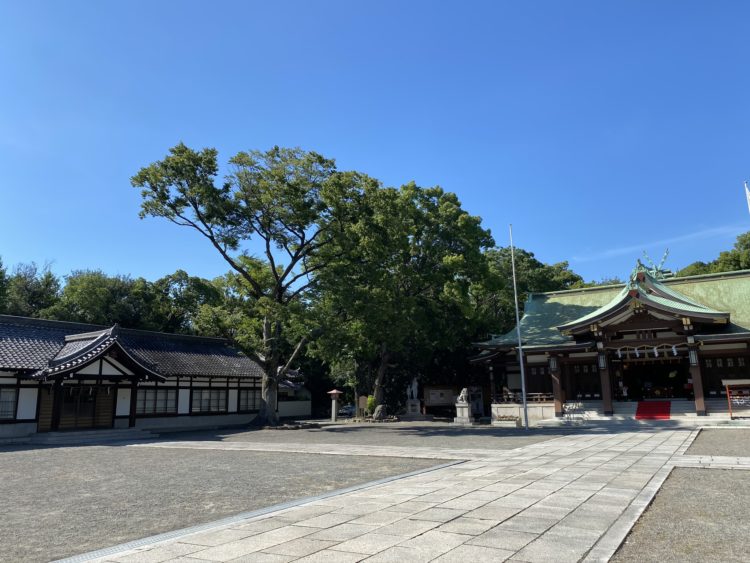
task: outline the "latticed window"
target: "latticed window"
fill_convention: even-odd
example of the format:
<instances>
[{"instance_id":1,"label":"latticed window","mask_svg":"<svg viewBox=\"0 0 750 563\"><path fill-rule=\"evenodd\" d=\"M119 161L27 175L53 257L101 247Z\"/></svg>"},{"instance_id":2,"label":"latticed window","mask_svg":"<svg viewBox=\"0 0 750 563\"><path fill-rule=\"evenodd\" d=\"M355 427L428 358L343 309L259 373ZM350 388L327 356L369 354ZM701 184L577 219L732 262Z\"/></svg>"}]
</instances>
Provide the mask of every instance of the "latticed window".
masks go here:
<instances>
[{"instance_id":1,"label":"latticed window","mask_svg":"<svg viewBox=\"0 0 750 563\"><path fill-rule=\"evenodd\" d=\"M192 412L225 412L227 403L227 389L193 389L192 402Z\"/></svg>"},{"instance_id":2,"label":"latticed window","mask_svg":"<svg viewBox=\"0 0 750 563\"><path fill-rule=\"evenodd\" d=\"M136 404L136 414L168 414L177 412L177 389L138 389Z\"/></svg>"},{"instance_id":3,"label":"latticed window","mask_svg":"<svg viewBox=\"0 0 750 563\"><path fill-rule=\"evenodd\" d=\"M17 389L13 388L0 388L0 419L15 419L15 413L17 394Z\"/></svg>"},{"instance_id":4,"label":"latticed window","mask_svg":"<svg viewBox=\"0 0 750 563\"><path fill-rule=\"evenodd\" d=\"M259 410L260 404L260 389L240 389L239 394L239 402L238 411L250 411Z\"/></svg>"}]
</instances>

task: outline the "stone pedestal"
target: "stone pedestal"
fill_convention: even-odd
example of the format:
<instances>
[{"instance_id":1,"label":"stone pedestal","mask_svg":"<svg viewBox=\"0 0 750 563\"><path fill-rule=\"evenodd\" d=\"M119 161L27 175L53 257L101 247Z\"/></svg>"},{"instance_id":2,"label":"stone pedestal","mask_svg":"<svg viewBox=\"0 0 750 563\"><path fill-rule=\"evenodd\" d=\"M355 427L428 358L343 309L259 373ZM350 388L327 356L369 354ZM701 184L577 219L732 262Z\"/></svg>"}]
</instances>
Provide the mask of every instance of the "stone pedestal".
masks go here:
<instances>
[{"instance_id":1,"label":"stone pedestal","mask_svg":"<svg viewBox=\"0 0 750 563\"><path fill-rule=\"evenodd\" d=\"M406 405L406 413L399 417L404 420L415 421L420 421L433 420L434 417L431 415L423 415L421 411L421 403L419 399L408 399Z\"/></svg>"},{"instance_id":2,"label":"stone pedestal","mask_svg":"<svg viewBox=\"0 0 750 563\"><path fill-rule=\"evenodd\" d=\"M406 406L406 416L416 416L421 415L420 404L420 399L408 399Z\"/></svg>"},{"instance_id":3,"label":"stone pedestal","mask_svg":"<svg viewBox=\"0 0 750 563\"><path fill-rule=\"evenodd\" d=\"M456 403L456 416L454 419L454 423L459 424L473 424L473 419L471 415L470 404L468 403Z\"/></svg>"}]
</instances>

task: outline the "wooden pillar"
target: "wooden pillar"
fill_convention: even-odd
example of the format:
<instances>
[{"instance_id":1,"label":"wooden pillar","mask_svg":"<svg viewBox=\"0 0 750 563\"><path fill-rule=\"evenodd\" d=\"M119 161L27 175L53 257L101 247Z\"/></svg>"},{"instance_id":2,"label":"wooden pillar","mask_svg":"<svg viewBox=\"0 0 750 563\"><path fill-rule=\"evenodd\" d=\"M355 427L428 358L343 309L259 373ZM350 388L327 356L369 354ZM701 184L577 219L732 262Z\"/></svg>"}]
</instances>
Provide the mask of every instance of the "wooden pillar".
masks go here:
<instances>
[{"instance_id":1,"label":"wooden pillar","mask_svg":"<svg viewBox=\"0 0 750 563\"><path fill-rule=\"evenodd\" d=\"M133 378L131 385L130 407L129 416L129 420L128 427L134 427L136 423L136 413L138 382L136 378Z\"/></svg>"},{"instance_id":2,"label":"wooden pillar","mask_svg":"<svg viewBox=\"0 0 750 563\"><path fill-rule=\"evenodd\" d=\"M62 384L62 379L58 379L54 381L52 388L53 400L51 422L50 430L54 431L58 430L60 423L63 394L64 390Z\"/></svg>"},{"instance_id":3,"label":"wooden pillar","mask_svg":"<svg viewBox=\"0 0 750 563\"><path fill-rule=\"evenodd\" d=\"M692 381L694 395L696 414L698 416L706 416L706 410L702 380L702 376L699 357L696 348L691 348L689 352L689 356L694 355L690 352L693 352L696 360L696 364L690 366L690 374Z\"/></svg>"},{"instance_id":4,"label":"wooden pillar","mask_svg":"<svg viewBox=\"0 0 750 563\"><path fill-rule=\"evenodd\" d=\"M496 394L495 389L494 372L493 367L491 364L488 367L489 372L490 394L490 405L494 403Z\"/></svg>"},{"instance_id":5,"label":"wooden pillar","mask_svg":"<svg viewBox=\"0 0 750 563\"><path fill-rule=\"evenodd\" d=\"M599 369L602 399L603 403L603 414L606 416L613 416L613 404L612 389L609 366L608 360L604 351L600 351L597 360L599 364ZM604 356L603 364L599 359Z\"/></svg>"},{"instance_id":6,"label":"wooden pillar","mask_svg":"<svg viewBox=\"0 0 750 563\"><path fill-rule=\"evenodd\" d=\"M552 381L555 415L557 417L562 417L564 413L563 409L564 399L563 389L561 379L561 370L556 358L555 361L550 363L550 373ZM555 365L555 369L553 369L552 365Z\"/></svg>"}]
</instances>

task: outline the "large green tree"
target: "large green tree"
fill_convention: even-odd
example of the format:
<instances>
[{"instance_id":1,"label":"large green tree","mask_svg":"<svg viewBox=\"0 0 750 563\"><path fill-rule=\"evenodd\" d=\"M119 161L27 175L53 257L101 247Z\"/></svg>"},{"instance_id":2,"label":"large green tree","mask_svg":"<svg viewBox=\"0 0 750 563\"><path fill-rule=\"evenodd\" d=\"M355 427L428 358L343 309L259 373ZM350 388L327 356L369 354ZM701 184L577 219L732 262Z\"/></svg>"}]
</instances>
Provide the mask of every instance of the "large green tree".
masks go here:
<instances>
[{"instance_id":1,"label":"large green tree","mask_svg":"<svg viewBox=\"0 0 750 563\"><path fill-rule=\"evenodd\" d=\"M315 282L313 274L324 271L336 255L322 256L322 250L332 243L352 216L351 202L356 200L363 186L375 182L362 174L338 171L333 161L313 152L276 147L264 152L257 151L241 152L230 159L228 175L220 182L217 150L213 149L194 150L180 143L171 149L164 159L141 169L132 179L132 184L140 189L143 198L141 216L161 217L177 225L193 229L207 241L243 281L248 303L247 317L261 319L257 324L257 347L248 353L254 354L264 369L261 405L257 423L277 424L276 401L278 379L283 378L307 340L301 337L289 354L285 353L287 334L284 329L290 307L304 298ZM263 258L249 261L250 244Z\"/></svg>"},{"instance_id":2,"label":"large green tree","mask_svg":"<svg viewBox=\"0 0 750 563\"><path fill-rule=\"evenodd\" d=\"M732 249L720 252L719 256L714 260L710 262L697 261L678 271L676 276L684 276L715 273L748 269L750 269L750 231L738 236Z\"/></svg>"},{"instance_id":3,"label":"large green tree","mask_svg":"<svg viewBox=\"0 0 750 563\"><path fill-rule=\"evenodd\" d=\"M202 306L220 306L224 300L221 289L209 281L202 278L188 275L184 270L178 270L173 274L167 275L150 284L151 303L144 316L144 323L149 329L163 332L192 333L199 331L196 325Z\"/></svg>"},{"instance_id":4,"label":"large green tree","mask_svg":"<svg viewBox=\"0 0 750 563\"><path fill-rule=\"evenodd\" d=\"M59 300L60 280L53 274L48 266L40 267L33 262L28 264L17 264L7 282L5 305L4 313L12 315L32 317L42 317L42 311L54 305Z\"/></svg>"},{"instance_id":5,"label":"large green tree","mask_svg":"<svg viewBox=\"0 0 750 563\"><path fill-rule=\"evenodd\" d=\"M42 311L42 316L53 319L103 325L111 325L117 323L127 327L150 328L144 325L144 319L153 300L150 283L142 278L135 279L122 275L110 276L99 270L79 270L65 276L65 283L60 294L60 298L51 306Z\"/></svg>"},{"instance_id":6,"label":"large green tree","mask_svg":"<svg viewBox=\"0 0 750 563\"><path fill-rule=\"evenodd\" d=\"M398 189L382 188L368 191L357 220L347 226L346 235L328 249L341 257L319 275L320 285L316 309L326 330L313 346L313 352L328 360L337 372L364 383L372 381L376 404L384 404L390 373L412 374L429 362L437 351L466 344L470 303L469 288L485 275L487 267L483 249L492 245L491 233L481 227L481 220L463 210L456 194L445 192L439 187L423 188L411 183Z\"/></svg>"},{"instance_id":7,"label":"large green tree","mask_svg":"<svg viewBox=\"0 0 750 563\"><path fill-rule=\"evenodd\" d=\"M476 313L486 333L505 333L515 326L514 292L512 282L512 269L510 247L502 247L489 250L486 254L489 265L489 274L481 283L474 286L472 292L476 307ZM519 304L522 309L529 294L542 292L563 290L579 287L584 283L583 278L571 270L567 262L546 264L537 259L533 253L516 247L515 252L516 272Z\"/></svg>"}]
</instances>

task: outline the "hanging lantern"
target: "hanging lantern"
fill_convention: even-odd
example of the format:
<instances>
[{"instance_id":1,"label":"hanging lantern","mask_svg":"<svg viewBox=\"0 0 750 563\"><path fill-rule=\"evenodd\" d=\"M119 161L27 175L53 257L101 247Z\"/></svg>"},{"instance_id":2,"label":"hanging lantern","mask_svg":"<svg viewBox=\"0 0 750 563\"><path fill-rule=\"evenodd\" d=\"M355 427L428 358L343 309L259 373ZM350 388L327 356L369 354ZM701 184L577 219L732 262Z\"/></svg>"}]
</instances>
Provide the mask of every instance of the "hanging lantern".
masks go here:
<instances>
[{"instance_id":1,"label":"hanging lantern","mask_svg":"<svg viewBox=\"0 0 750 563\"><path fill-rule=\"evenodd\" d=\"M677 352L676 347L675 345L672 345L672 352L673 356L677 356Z\"/></svg>"},{"instance_id":2,"label":"hanging lantern","mask_svg":"<svg viewBox=\"0 0 750 563\"><path fill-rule=\"evenodd\" d=\"M617 352L618 359L621 359L622 358L622 354L620 349L618 349Z\"/></svg>"},{"instance_id":3,"label":"hanging lantern","mask_svg":"<svg viewBox=\"0 0 750 563\"><path fill-rule=\"evenodd\" d=\"M658 350L656 346L654 346L653 349L654 357L657 358L658 358L659 354Z\"/></svg>"},{"instance_id":4,"label":"hanging lantern","mask_svg":"<svg viewBox=\"0 0 750 563\"><path fill-rule=\"evenodd\" d=\"M639 358L640 356L638 348L636 346L635 351L636 358Z\"/></svg>"}]
</instances>

